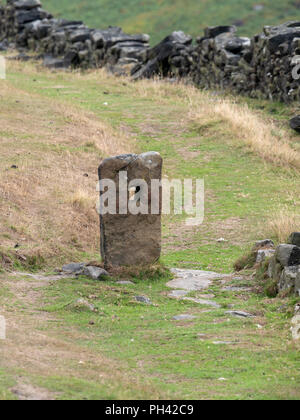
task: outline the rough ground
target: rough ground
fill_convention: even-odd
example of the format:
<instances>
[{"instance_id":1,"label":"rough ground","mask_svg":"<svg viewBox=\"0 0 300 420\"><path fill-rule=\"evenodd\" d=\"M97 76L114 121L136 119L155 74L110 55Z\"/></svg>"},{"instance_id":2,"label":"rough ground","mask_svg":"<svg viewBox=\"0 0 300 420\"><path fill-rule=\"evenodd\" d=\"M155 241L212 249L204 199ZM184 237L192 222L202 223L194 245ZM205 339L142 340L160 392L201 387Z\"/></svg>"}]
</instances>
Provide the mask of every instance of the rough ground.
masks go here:
<instances>
[{"instance_id":1,"label":"rough ground","mask_svg":"<svg viewBox=\"0 0 300 420\"><path fill-rule=\"evenodd\" d=\"M106 398L299 399L299 348L291 339L289 328L295 299L271 299L257 293L251 271L243 276L221 277L231 272L233 263L256 240L269 236L277 242L299 226L299 173L274 158L271 163L255 147L249 148L248 128L242 130L233 123L246 102L240 98L223 98L185 86L154 81L132 84L126 79L116 79L101 72L77 73L52 73L30 63L8 63L8 80L1 81L0 178L0 220L1 258L5 271L0 273L0 313L8 319L8 339L0 343L0 398L81 399ZM156 149L164 156L166 176L178 178L206 178L206 215L204 224L193 230L185 225L183 216L164 217L162 263L172 268L223 273L212 277L203 290L188 290L175 287L168 273L158 271L132 274L130 278L120 275L106 282L94 282L85 278L60 278L53 270L66 262L98 259L98 217L95 211L97 167L103 157L125 151L138 152ZM283 138L290 149L299 154L299 140L288 128L288 119L296 110L277 104L250 100L248 109L253 124L262 122L277 147ZM214 112L215 102L226 106L230 118ZM95 307L95 313L77 305L78 299L84 299ZM253 314L251 318L234 317L226 312L235 310ZM199 273L191 278L192 289L200 279ZM274 146L269 154L277 153Z\"/></svg>"},{"instance_id":2,"label":"rough ground","mask_svg":"<svg viewBox=\"0 0 300 420\"><path fill-rule=\"evenodd\" d=\"M12 273L2 276L1 312L7 320L7 339L0 342L1 359L0 372L6 372L0 382L0 399L43 400L59 399L150 398L233 398L238 399L299 398L299 365L296 361L298 350L290 341L287 321L280 328L268 319L262 308L269 302L253 302L251 289L245 287L246 279L205 272L189 270L174 270L175 278L167 283L142 281L117 284L113 281L97 284L86 279L68 279L63 276L38 274ZM79 309L73 312L72 305L80 295L97 307L96 312ZM114 340L111 347L107 341L110 334L120 338L118 353L124 352L123 357L117 356ZM228 309L245 310L245 302L250 318L229 315ZM150 291L150 305L134 303L132 299L134 295L149 296ZM165 353L164 346L169 340L172 350ZM136 350L128 352L128 345L136 346L135 341L139 342ZM279 337L273 337L274 327L285 343L280 342ZM268 355L268 363L262 362L262 351ZM177 371L178 355L184 368ZM138 322L137 331L132 331L129 325ZM246 378L242 372L253 371L250 378ZM207 364L209 358L217 364L213 367ZM151 360L154 354L161 354L158 360ZM198 364L199 358L204 364L202 369ZM120 324L122 316L127 328ZM276 312L280 307L280 302L276 302Z\"/></svg>"},{"instance_id":3,"label":"rough ground","mask_svg":"<svg viewBox=\"0 0 300 420\"><path fill-rule=\"evenodd\" d=\"M5 372L11 372L14 380L14 386L0 390L0 399L15 397L21 400L46 400L59 398L64 394L38 386L39 378L46 378L50 375L54 377L69 378L81 380L85 378L98 384L107 386L108 390L97 394L98 398L104 398L109 396L108 392L111 380L110 369L119 369L114 361L106 358L102 355L76 344L84 336L75 328L65 329L63 321L44 311L40 307L43 297L43 289L64 276L49 276L12 273L6 276L1 276L1 286L9 289L9 304L2 306L2 314L6 317L7 331L7 339L0 342L1 360L1 369L5 368ZM120 374L115 372L113 382L127 383L126 372ZM136 385L130 382L131 392L135 389ZM34 383L31 382L34 377Z\"/></svg>"}]
</instances>

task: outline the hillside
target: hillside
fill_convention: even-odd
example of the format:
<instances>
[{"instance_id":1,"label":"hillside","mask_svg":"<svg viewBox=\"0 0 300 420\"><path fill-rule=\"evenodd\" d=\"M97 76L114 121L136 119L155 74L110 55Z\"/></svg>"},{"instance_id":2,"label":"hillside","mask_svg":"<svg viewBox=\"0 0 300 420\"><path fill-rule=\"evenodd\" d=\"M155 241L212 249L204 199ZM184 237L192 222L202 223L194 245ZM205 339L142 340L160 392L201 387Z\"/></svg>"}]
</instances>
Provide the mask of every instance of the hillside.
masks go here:
<instances>
[{"instance_id":1,"label":"hillside","mask_svg":"<svg viewBox=\"0 0 300 420\"><path fill-rule=\"evenodd\" d=\"M8 62L8 82L1 82L1 155L2 167L8 169L1 174L2 195L0 224L1 248L13 250L16 243L24 254L42 255L44 259L64 261L86 255L92 258L98 253L98 217L95 211L97 172L98 164L103 157L131 151L157 150L164 156L167 174L179 178L189 176L200 178L215 173L207 178L209 193L206 222L192 241L189 232L173 230L171 245L169 235L180 218L165 220L165 263L174 264L182 260L182 254L202 268L226 271L231 269L234 259L240 255L240 249L258 236L273 236L265 227L273 220L273 213L280 213L283 203L288 203L291 216L297 203L298 176L290 177L284 168L299 169L300 155L298 136L288 129L288 119L297 107L251 100L252 105L269 109L284 121L275 122L262 112L260 116L249 109L241 97L239 106L225 100L211 100L210 94L182 85L171 86L163 82L142 81L134 84L126 79L117 79L100 70L83 74L55 73L39 68L39 74L33 65ZM224 237L232 231L233 241L225 245L223 258L219 261L219 250L211 245L217 237ZM176 243L188 238L190 245L178 254ZM272 201L267 201L271 190L274 197ZM205 240L201 235L202 228L205 232ZM236 148L236 142L245 148ZM280 175L274 179L274 170ZM235 228L229 225L232 218ZM262 224L253 223L258 218ZM257 173L261 181L257 185ZM292 195L296 201L289 202ZM235 169L227 172L228 166ZM245 179L243 186L239 179ZM47 204L51 202L55 210ZM34 213L34 223L30 223ZM229 190L223 188L224 182Z\"/></svg>"},{"instance_id":2,"label":"hillside","mask_svg":"<svg viewBox=\"0 0 300 420\"><path fill-rule=\"evenodd\" d=\"M213 95L182 84L169 84L163 81L140 81L133 84L128 78L115 78L102 70L83 72L55 72L47 70L38 63L7 61L7 80L1 80L0 183L0 229L2 269L0 273L0 306L7 323L7 339L0 342L0 400L17 399L299 399L299 346L291 342L290 319L297 298L273 299L257 293L251 271L213 282L209 290L191 292L186 300L171 299L167 282L172 278L166 269L156 265L145 272L117 273L105 281L58 276L54 269L67 262L99 260L99 220L95 209L97 168L103 157L124 152L159 151L164 159L164 175L176 178L204 178L206 187L205 222L197 228L186 226L181 216L165 216L163 220L163 244L162 263L171 268L215 270L219 273L231 273L233 263L255 240L270 236L277 242L284 241L288 233L299 228L299 173L300 153L298 136L288 128L288 119L296 110L281 104ZM231 307L252 313L253 318L233 318L226 313ZM154 305L138 304L136 296L147 296ZM192 319L182 321L182 314L188 314Z\"/></svg>"},{"instance_id":3,"label":"hillside","mask_svg":"<svg viewBox=\"0 0 300 420\"><path fill-rule=\"evenodd\" d=\"M236 24L240 27L240 34L250 36L260 32L264 25L276 25L285 21L300 19L300 2L296 0L265 0L261 2L254 0L245 0L241 2L237 0L229 0L222 2L218 0L162 0L158 1L150 0L143 2L136 0L126 0L122 1L110 0L43 0L43 6L57 16L73 19L82 19L91 27L102 28L112 25L122 26L124 30L133 33L145 32L151 35L152 43L156 43L174 30L182 30L194 36L202 35L203 27L224 24Z\"/></svg>"}]
</instances>

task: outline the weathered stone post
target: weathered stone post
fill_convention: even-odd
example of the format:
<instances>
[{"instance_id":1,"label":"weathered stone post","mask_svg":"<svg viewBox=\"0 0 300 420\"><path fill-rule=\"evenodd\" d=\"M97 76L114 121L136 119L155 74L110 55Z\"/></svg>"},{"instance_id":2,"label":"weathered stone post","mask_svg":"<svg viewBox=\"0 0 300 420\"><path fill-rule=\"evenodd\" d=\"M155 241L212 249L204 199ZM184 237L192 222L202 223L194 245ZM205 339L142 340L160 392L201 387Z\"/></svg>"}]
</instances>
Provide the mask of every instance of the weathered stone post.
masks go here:
<instances>
[{"instance_id":1,"label":"weathered stone post","mask_svg":"<svg viewBox=\"0 0 300 420\"><path fill-rule=\"evenodd\" d=\"M99 167L100 207L101 255L106 267L115 266L135 266L153 264L159 259L161 251L161 217L162 197L160 184L162 173L162 159L159 153L149 152L140 155L130 154L112 157L104 160Z\"/></svg>"}]
</instances>

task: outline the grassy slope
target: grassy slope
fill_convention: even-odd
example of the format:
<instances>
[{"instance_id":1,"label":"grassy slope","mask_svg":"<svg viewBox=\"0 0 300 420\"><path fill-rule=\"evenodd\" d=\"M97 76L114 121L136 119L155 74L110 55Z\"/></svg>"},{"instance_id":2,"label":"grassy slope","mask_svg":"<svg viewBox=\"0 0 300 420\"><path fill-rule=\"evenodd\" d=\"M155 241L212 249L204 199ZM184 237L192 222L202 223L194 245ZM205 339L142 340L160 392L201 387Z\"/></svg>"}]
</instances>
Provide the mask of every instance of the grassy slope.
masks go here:
<instances>
[{"instance_id":1,"label":"grassy slope","mask_svg":"<svg viewBox=\"0 0 300 420\"><path fill-rule=\"evenodd\" d=\"M21 244L20 253L33 252L37 248L51 253L50 268L64 260L95 257L98 225L97 217L93 212L96 176L96 166L103 155L117 153L125 147L120 138L129 141L127 148L133 151L159 150L165 159L165 175L177 177L204 177L206 184L206 216L204 224L197 229L187 229L180 217L164 218L163 262L172 266L230 271L233 262L252 241L269 234L268 223L282 207L292 214L299 213L299 173L267 163L246 148L241 135L236 135L229 122L216 115L207 122L208 95L189 88L145 81L133 84L126 80L106 76L103 72L79 73L52 73L29 64L9 64L7 81L2 83L2 97L1 166L6 169L2 174L1 183L2 191L14 191L13 197L1 195L1 240L12 252L16 240ZM0 371L0 399L14 398L9 391L17 376L24 381L52 392L54 398L230 398L238 399L299 398L299 364L297 347L290 342L289 315L277 310L283 305L281 300L272 300L249 293L223 292L218 281L211 288L222 308L205 313L202 306L188 302L177 302L166 297L166 277L151 280L146 274L142 280L134 278L135 285L121 288L112 281L100 284L84 279L58 281L47 286L21 277L3 275L0 282L6 286L0 296L2 309L10 322L12 330ZM294 111L282 105L250 101L251 107L268 122L275 117L277 129L295 150L300 149L296 138L286 129L287 119ZM256 318L250 320L228 319L224 312L231 305L255 313ZM98 309L98 315L76 310L71 305L79 296L90 300ZM186 323L172 321L172 316L187 312L196 315L195 321ZM135 295L148 295L157 306L148 307L134 303ZM43 229L31 231L32 225L45 226L45 220L49 221L48 240ZM214 345L213 341L236 341L237 345ZM14 209L14 202L21 204L24 190L29 194L21 207ZM78 198L77 185L89 193ZM31 196L25 185L37 183ZM215 240L222 236L229 241L218 245ZM17 160L18 168L15 172L9 168ZM107 143L102 135L107 129L109 134ZM49 188L48 176L57 189ZM198 333L206 334L206 340L199 339ZM296 300L287 301L288 310ZM35 196L34 207L27 204ZM81 182L84 172L90 176ZM65 217L70 222L60 226ZM249 279L243 279L242 284L249 284ZM7 216L15 218L7 224ZM21 178L24 184L15 186ZM227 382L218 381L222 376ZM34 224L31 216L34 210Z\"/></svg>"},{"instance_id":2,"label":"grassy slope","mask_svg":"<svg viewBox=\"0 0 300 420\"><path fill-rule=\"evenodd\" d=\"M204 178L206 185L206 212L205 223L197 229L187 228L179 216L166 219L164 225L164 263L227 271L231 269L233 260L240 254L242 248L259 237L272 234L268 229L268 222L282 209L291 214L296 214L299 203L298 185L299 177L258 159L243 146L242 132L239 139L231 126L217 114L206 119L209 102L214 108L215 97L208 97L194 89L157 83L140 82L134 85L125 81L115 79L96 72L85 75L53 74L42 71L32 74L32 67L22 65L18 68L9 70L9 82L17 91L13 93L20 99L23 95L23 102L14 103L13 96L8 92L12 107L29 110L23 124L21 114L17 119L2 101L3 115L10 114L10 118L2 118L3 151L2 156L3 166L7 169L2 175L2 184L10 186L14 193L5 191L9 200L2 201L3 246L12 247L17 241L25 253L33 248L55 256L60 255L65 259L79 252L89 253L92 258L98 247L98 237L92 232L97 232L98 219L94 207L96 196L97 167L105 148L109 144L106 154L120 153L126 137L136 141L126 150L158 150L165 158L165 174L178 178ZM290 140L294 148L299 148L299 142L288 130L280 132L279 128L294 111L279 104L265 104L282 120L277 127L269 126L272 133L275 129L282 137ZM35 129L29 116L39 106L47 117L43 125L37 117ZM45 233L38 223L31 224L30 214L34 211L38 220L48 227ZM38 129L44 133L42 160L41 155L41 145L36 139ZM19 123L26 135L21 132L11 133L10 125ZM218 245L215 240L222 237L229 241ZM24 153L24 148L32 147L33 142L35 151ZM57 210L57 214L47 205L48 199ZM98 116L104 122L100 127L96 125ZM52 169L53 161L57 162L56 174ZM15 163L20 166L17 170L9 169ZM196 108L198 113L196 120L192 113ZM27 98L32 101L31 108L26 102ZM257 101L259 109L263 105ZM20 171L24 175L20 181ZM22 205L26 212L21 213ZM24 89L29 95L23 94Z\"/></svg>"},{"instance_id":3,"label":"grassy slope","mask_svg":"<svg viewBox=\"0 0 300 420\"><path fill-rule=\"evenodd\" d=\"M237 20L244 20L244 25L239 32L244 35L253 35L261 30L264 25L274 25L289 20L296 20L300 18L300 10L298 2L291 0L282 1L276 0L265 0L262 4L266 7L261 11L254 11L254 5L261 4L255 0L245 0L241 2L237 0L230 0L223 2L216 0L188 0L184 2L180 0L150 0L143 2L136 0L127 0L122 2L107 0L44 0L43 5L53 13L62 17L82 19L92 27L101 28L111 25L119 25L129 32L145 32L150 34L153 42L157 42L174 30L182 30L194 36L200 36L204 27L210 25L231 24Z\"/></svg>"}]
</instances>

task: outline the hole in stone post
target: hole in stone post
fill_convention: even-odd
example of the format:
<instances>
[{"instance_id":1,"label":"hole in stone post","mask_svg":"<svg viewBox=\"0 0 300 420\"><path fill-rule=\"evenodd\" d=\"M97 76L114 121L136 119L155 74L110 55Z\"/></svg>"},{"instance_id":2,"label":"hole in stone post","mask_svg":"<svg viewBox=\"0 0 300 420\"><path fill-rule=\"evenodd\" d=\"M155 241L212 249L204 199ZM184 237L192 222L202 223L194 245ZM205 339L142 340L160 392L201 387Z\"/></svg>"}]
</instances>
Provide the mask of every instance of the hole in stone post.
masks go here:
<instances>
[{"instance_id":1,"label":"hole in stone post","mask_svg":"<svg viewBox=\"0 0 300 420\"><path fill-rule=\"evenodd\" d=\"M137 197L137 195L141 190L140 186L136 186L138 187L133 187L129 188L129 200L132 201L137 200L135 201L140 201L140 197Z\"/></svg>"},{"instance_id":2,"label":"hole in stone post","mask_svg":"<svg viewBox=\"0 0 300 420\"><path fill-rule=\"evenodd\" d=\"M129 187L129 200L132 201L135 199L136 189L135 187L131 187L130 189Z\"/></svg>"}]
</instances>

